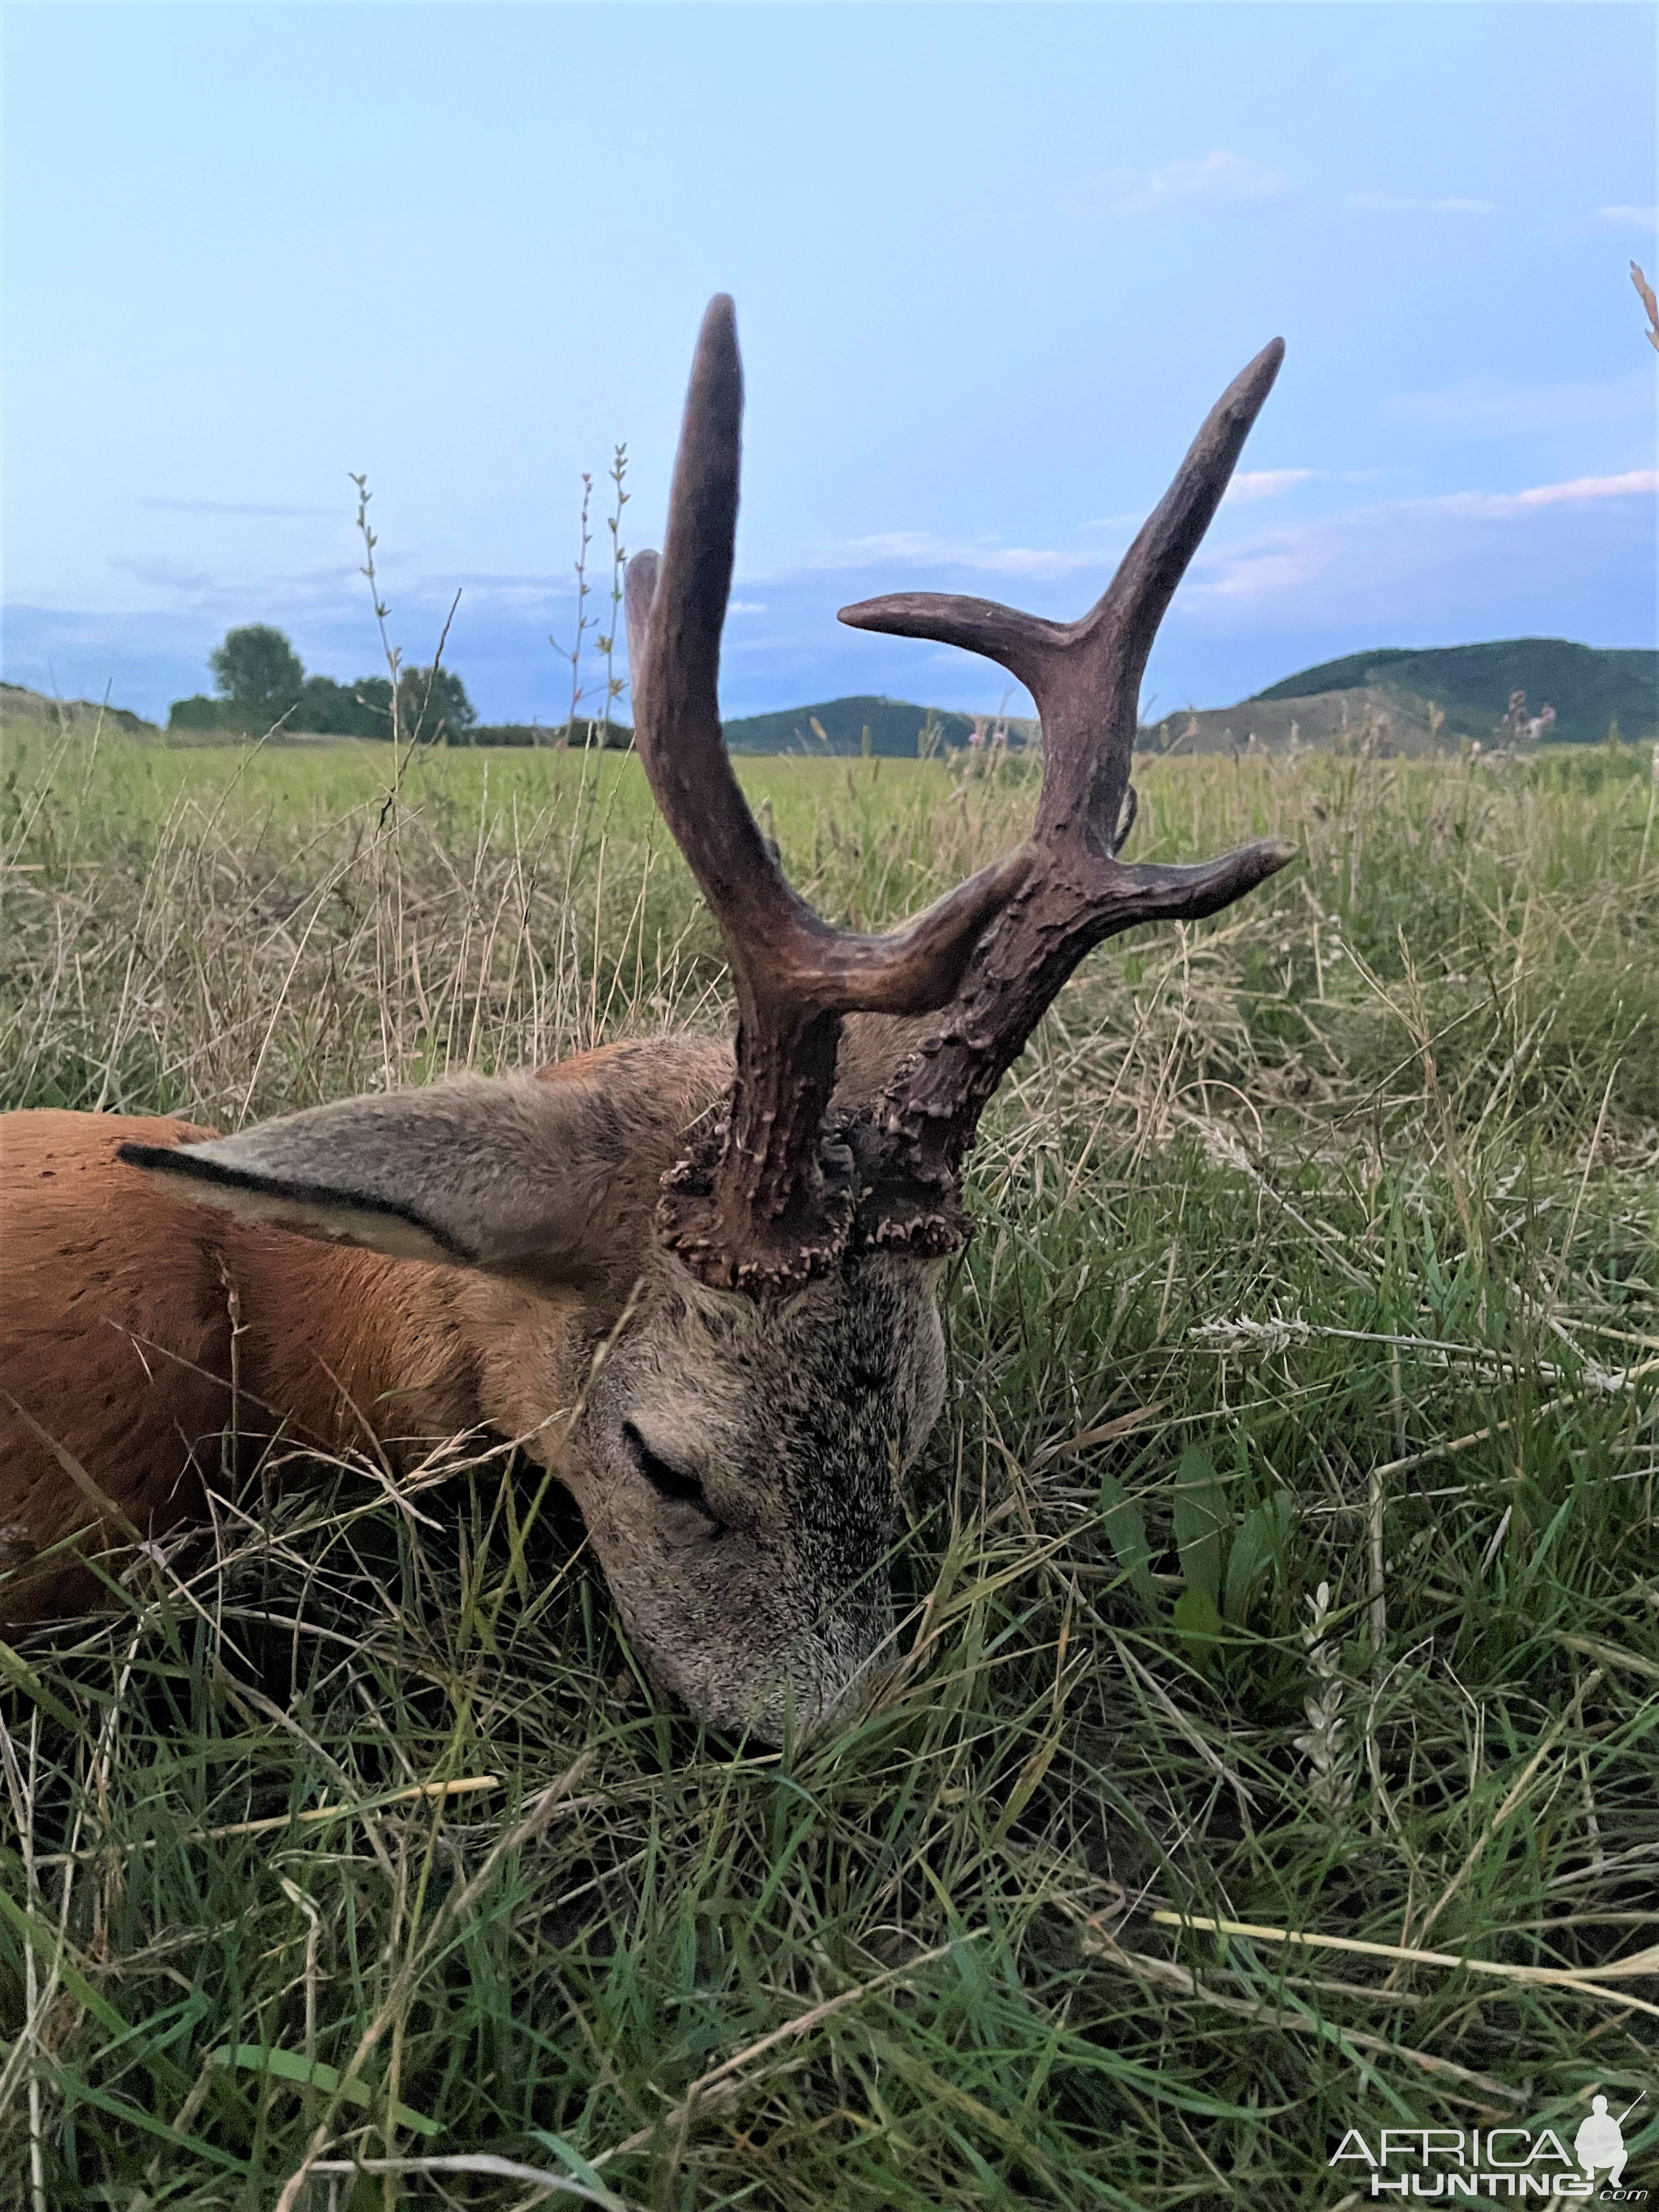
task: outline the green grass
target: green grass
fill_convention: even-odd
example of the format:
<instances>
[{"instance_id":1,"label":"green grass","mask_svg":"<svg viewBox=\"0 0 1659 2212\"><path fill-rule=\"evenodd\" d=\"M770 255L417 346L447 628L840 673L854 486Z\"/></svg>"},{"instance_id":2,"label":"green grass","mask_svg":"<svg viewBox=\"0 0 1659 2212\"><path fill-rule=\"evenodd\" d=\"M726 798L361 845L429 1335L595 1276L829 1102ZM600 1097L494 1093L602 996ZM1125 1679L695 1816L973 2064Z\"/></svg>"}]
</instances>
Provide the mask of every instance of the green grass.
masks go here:
<instances>
[{"instance_id":1,"label":"green grass","mask_svg":"<svg viewBox=\"0 0 1659 2212\"><path fill-rule=\"evenodd\" d=\"M1063 997L997 1106L975 1169L977 1233L947 1291L951 1397L915 1484L895 1579L910 1609L908 1656L877 1703L834 1741L763 1755L702 1737L641 1684L569 1513L487 1460L410 1494L343 1466L224 1515L215 1547L134 1567L108 1616L27 1640L9 1668L0 1929L0 2202L58 2207L271 2206L314 2142L397 2171L313 2176L313 2209L543 2202L528 2179L418 2165L478 2153L641 2208L1321 2206L1363 2201L1326 2163L1346 2128L1577 2125L1598 2087L1632 2117L1630 2184L1659 2179L1655 1976L1574 1987L1172 1926L1171 1913L1579 1974L1659 1942L1659 829L1645 754L1490 770L1459 763L1146 763L1135 855L1186 855L1277 831L1304 860L1228 916L1108 947ZM0 1087L5 1103L180 1110L223 1126L381 1082L552 1057L608 1034L724 1018L720 950L629 759L455 753L417 760L389 804L384 747L190 755L33 732L0 758ZM741 769L801 885L836 918L881 925L1017 836L1034 790L1019 767L753 761ZM489 1775L493 1786L439 1802L397 1793Z\"/></svg>"}]
</instances>

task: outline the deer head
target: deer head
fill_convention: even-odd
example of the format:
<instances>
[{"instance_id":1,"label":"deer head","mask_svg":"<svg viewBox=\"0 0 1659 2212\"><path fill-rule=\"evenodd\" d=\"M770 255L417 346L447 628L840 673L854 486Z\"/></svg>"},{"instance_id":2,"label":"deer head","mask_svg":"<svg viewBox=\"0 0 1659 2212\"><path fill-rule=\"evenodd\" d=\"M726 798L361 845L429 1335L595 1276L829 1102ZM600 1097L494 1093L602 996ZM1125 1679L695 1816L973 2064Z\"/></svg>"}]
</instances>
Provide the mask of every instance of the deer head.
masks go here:
<instances>
[{"instance_id":1,"label":"deer head","mask_svg":"<svg viewBox=\"0 0 1659 2212\"><path fill-rule=\"evenodd\" d=\"M776 1738L791 1708L805 1723L835 1711L891 1632L886 1565L901 1480L939 1415L944 1390L938 1279L967 1229L961 1176L982 1109L1055 995L1090 948L1136 923L1212 914L1284 866L1291 848L1262 843L1200 866L1126 866L1118 857L1135 814L1129 772L1140 678L1157 625L1218 504L1283 351L1275 341L1228 388L1102 600L1077 623L1059 625L982 600L906 593L843 610L849 624L961 644L996 659L1032 691L1043 723L1044 783L1026 842L890 937L860 937L830 927L793 891L743 799L721 738L716 684L738 511L742 381L731 301L719 297L706 313L691 375L662 552L635 556L625 579L637 748L659 805L725 936L738 1014L733 1047L673 1037L598 1055L560 1082L506 1077L321 1108L211 1143L125 1155L177 1178L179 1191L264 1220L463 1271L448 1307L470 1350L480 1419L526 1441L574 1492L627 1625L656 1678L716 1722Z\"/></svg>"}]
</instances>

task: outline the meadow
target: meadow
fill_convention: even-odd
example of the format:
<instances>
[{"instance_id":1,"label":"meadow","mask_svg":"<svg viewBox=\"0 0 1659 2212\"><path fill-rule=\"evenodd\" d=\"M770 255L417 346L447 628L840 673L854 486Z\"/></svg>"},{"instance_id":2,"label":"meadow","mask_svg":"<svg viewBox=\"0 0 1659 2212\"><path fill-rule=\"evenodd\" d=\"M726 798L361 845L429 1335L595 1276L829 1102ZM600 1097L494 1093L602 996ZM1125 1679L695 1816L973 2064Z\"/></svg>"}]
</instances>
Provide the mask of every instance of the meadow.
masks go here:
<instances>
[{"instance_id":1,"label":"meadow","mask_svg":"<svg viewBox=\"0 0 1659 2212\"><path fill-rule=\"evenodd\" d=\"M737 2207L1350 2208L1371 2199L1364 2161L1328 2164L1351 2129L1577 2129L1599 2092L1627 2119L1631 2185L1659 2183L1659 768L1628 746L1499 763L1314 757L1144 762L1133 858L1188 858L1277 834L1302 858L1242 906L1202 927L1137 933L1097 952L1061 997L991 1114L970 1191L978 1230L946 1289L951 1395L914 1484L894 1571L905 1624L894 1670L834 1739L766 1752L704 1735L642 1680L560 1496L489 1452L450 1458L400 1486L370 1462L320 1467L222 1507L213 1537L129 1565L106 1613L0 1649L0 2203L76 2208ZM225 1127L355 1091L552 1058L608 1037L727 1018L719 943L629 757L336 747L173 751L80 723L11 726L0 754L0 1104L180 1113ZM885 926L1018 838L1035 797L1030 763L965 755L948 762L744 760L739 774L800 888L836 921Z\"/></svg>"}]
</instances>

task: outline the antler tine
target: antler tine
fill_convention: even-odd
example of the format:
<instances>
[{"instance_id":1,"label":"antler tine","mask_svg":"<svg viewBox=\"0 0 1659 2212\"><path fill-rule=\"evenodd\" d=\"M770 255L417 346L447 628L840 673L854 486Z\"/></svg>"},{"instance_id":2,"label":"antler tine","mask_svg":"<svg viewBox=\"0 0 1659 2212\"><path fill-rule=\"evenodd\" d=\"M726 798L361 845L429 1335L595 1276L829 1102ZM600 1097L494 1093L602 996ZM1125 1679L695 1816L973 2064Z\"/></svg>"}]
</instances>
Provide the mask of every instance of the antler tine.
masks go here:
<instances>
[{"instance_id":1,"label":"antler tine","mask_svg":"<svg viewBox=\"0 0 1659 2212\"><path fill-rule=\"evenodd\" d=\"M854 627L961 645L998 661L1031 691L1042 719L1044 763L1028 884L979 945L940 1030L896 1075L884 1101L881 1213L870 1231L877 1242L917 1250L944 1250L961 1234L958 1174L985 1105L1050 1003L1087 951L1109 936L1143 921L1199 919L1231 904L1294 857L1291 847L1267 842L1197 866L1121 866L1115 857L1133 822L1134 794L1129 779L1141 678L1158 626L1221 500L1247 436L1274 381L1285 348L1276 338L1239 374L1211 411L1164 497L1134 540L1103 598L1079 621L1061 624L977 598L927 593L891 594L842 609L840 619Z\"/></svg>"},{"instance_id":2,"label":"antler tine","mask_svg":"<svg viewBox=\"0 0 1659 2212\"><path fill-rule=\"evenodd\" d=\"M665 1200L666 1233L694 1270L710 1283L766 1291L804 1281L841 1249L851 1224L851 1196L826 1188L821 1151L842 1015L855 1010L916 1015L939 1011L952 996L984 926L1024 882L1030 857L1018 852L957 887L903 930L882 939L838 932L824 922L789 886L749 811L725 749L718 705L719 647L734 562L743 390L732 302L722 295L709 304L698 339L674 471L664 552L635 556L624 580L637 748L659 806L722 930L738 1004L736 1074L724 1147L710 1174L696 1170Z\"/></svg>"},{"instance_id":3,"label":"antler tine","mask_svg":"<svg viewBox=\"0 0 1659 2212\"><path fill-rule=\"evenodd\" d=\"M699 332L673 475L664 554L642 552L629 563L625 584L637 748L659 808L723 928L736 945L774 932L792 935L799 924L799 907L769 852L738 787L724 745L717 699L720 643L733 564L738 493L743 384L732 302L723 295L710 302Z\"/></svg>"},{"instance_id":4,"label":"antler tine","mask_svg":"<svg viewBox=\"0 0 1659 2212\"><path fill-rule=\"evenodd\" d=\"M1025 685L1037 704L1042 727L1045 769L1037 834L1074 825L1095 851L1111 853L1128 783L1141 677L1163 614L1216 512L1250 428L1271 389L1284 356L1283 340L1273 339L1238 376L1211 410L1169 489L1128 550L1106 592L1088 613L1071 623L1055 623L979 598L923 592L890 594L843 608L838 618L853 627L959 645L995 660Z\"/></svg>"}]
</instances>

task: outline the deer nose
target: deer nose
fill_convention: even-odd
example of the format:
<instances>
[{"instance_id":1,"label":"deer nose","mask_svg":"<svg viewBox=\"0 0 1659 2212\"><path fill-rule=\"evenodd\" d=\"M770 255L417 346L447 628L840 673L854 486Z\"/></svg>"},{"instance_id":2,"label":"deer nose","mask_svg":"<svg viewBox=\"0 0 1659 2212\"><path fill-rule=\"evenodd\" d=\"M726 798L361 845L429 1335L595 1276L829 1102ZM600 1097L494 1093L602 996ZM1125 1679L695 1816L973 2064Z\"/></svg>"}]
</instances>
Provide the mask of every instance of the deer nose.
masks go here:
<instances>
[{"instance_id":1,"label":"deer nose","mask_svg":"<svg viewBox=\"0 0 1659 2212\"><path fill-rule=\"evenodd\" d=\"M684 1682L668 1684L711 1726L760 1745L818 1745L840 1732L858 1715L894 1668L892 1606L885 1602L861 1607L858 1617L836 1622L831 1631L771 1666L763 1676L742 1683L705 1678L696 1694L688 1696Z\"/></svg>"},{"instance_id":2,"label":"deer nose","mask_svg":"<svg viewBox=\"0 0 1659 2212\"><path fill-rule=\"evenodd\" d=\"M820 1672L816 1700L810 1714L802 1710L797 1724L805 1741L817 1745L841 1732L869 1706L894 1673L897 1656L893 1646L894 1616L890 1599L863 1607L857 1620L848 1625L851 1633L833 1662Z\"/></svg>"},{"instance_id":3,"label":"deer nose","mask_svg":"<svg viewBox=\"0 0 1659 2212\"><path fill-rule=\"evenodd\" d=\"M884 1640L839 1689L823 1699L803 1735L809 1744L820 1745L841 1733L879 1700L884 1688L894 1680L898 1672L896 1655Z\"/></svg>"}]
</instances>

